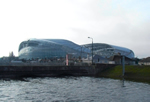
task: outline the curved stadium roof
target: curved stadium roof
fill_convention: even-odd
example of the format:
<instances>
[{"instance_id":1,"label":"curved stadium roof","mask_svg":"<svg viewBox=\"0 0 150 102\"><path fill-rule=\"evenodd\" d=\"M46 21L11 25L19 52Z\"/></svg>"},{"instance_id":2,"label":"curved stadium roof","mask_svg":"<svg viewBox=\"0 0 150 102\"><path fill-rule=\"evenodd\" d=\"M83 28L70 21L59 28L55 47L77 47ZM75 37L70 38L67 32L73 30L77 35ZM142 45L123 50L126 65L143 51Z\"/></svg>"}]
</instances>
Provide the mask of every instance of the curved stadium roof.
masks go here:
<instances>
[{"instance_id":1,"label":"curved stadium roof","mask_svg":"<svg viewBox=\"0 0 150 102\"><path fill-rule=\"evenodd\" d=\"M22 42L19 47L19 57L22 58L28 57L27 58L27 59L39 57L55 57L53 56L65 57L66 54L76 54L76 57L79 57L81 55L85 57L86 55L91 53L91 50L87 48L86 48L83 46L78 45L70 41L61 39L30 39L26 41L24 41Z\"/></svg>"},{"instance_id":2,"label":"curved stadium roof","mask_svg":"<svg viewBox=\"0 0 150 102\"><path fill-rule=\"evenodd\" d=\"M75 50L79 50L80 51L82 47L83 46L78 45L71 41L62 39L29 39L32 41L37 41L42 42L53 43L59 45L65 46L71 48ZM91 50L87 48L84 48L83 52L91 53Z\"/></svg>"},{"instance_id":3,"label":"curved stadium roof","mask_svg":"<svg viewBox=\"0 0 150 102\"><path fill-rule=\"evenodd\" d=\"M19 47L19 57L22 58L28 57L29 58L34 57L39 57L52 56L50 57L58 56L62 57L61 56L65 57L66 54L72 53L76 54L76 57L82 56L83 57L87 56L87 54L89 54L91 55L92 44L88 44L82 45L81 46L76 44L71 41L66 40L62 39L30 39L26 41L24 41L22 42ZM93 50L94 54L99 55L103 57L108 58L114 55L120 54L130 58L134 58L134 54L133 51L127 48L116 46L108 44L102 43L93 43Z\"/></svg>"},{"instance_id":4,"label":"curved stadium roof","mask_svg":"<svg viewBox=\"0 0 150 102\"><path fill-rule=\"evenodd\" d=\"M134 58L134 54L133 51L127 48L123 47L121 47L113 45L102 43L93 43L93 51L95 54L99 54L104 57L107 57L108 58L112 56L120 53L121 55L125 55L125 56L130 58ZM84 46L90 49L92 49L92 44L85 44Z\"/></svg>"}]
</instances>

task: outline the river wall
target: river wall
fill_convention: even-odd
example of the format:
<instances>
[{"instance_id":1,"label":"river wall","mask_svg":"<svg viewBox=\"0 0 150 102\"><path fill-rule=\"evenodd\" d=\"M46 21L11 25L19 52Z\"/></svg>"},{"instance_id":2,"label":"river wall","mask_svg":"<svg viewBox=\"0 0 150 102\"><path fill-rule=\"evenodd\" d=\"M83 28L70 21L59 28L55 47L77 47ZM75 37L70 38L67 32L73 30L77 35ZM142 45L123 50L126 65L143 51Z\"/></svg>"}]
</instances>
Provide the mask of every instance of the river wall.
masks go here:
<instances>
[{"instance_id":1,"label":"river wall","mask_svg":"<svg viewBox=\"0 0 150 102\"><path fill-rule=\"evenodd\" d=\"M107 69L108 68L115 66L116 65L110 64L97 64L89 66L53 66L44 64L34 65L26 65L28 64L24 65L19 64L17 65L18 64L13 65L15 64L10 65L12 64L7 65L3 64L4 65L0 65L0 78L10 78L27 77L53 77L70 76L95 76L102 71Z\"/></svg>"}]
</instances>

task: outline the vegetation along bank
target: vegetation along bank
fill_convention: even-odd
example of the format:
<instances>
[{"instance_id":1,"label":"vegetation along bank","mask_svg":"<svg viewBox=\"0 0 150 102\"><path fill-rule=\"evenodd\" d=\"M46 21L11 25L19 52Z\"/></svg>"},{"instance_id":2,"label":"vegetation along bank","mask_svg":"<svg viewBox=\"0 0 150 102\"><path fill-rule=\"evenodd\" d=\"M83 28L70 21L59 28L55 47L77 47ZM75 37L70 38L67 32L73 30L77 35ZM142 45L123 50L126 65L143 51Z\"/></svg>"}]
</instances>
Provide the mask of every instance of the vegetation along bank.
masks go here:
<instances>
[{"instance_id":1,"label":"vegetation along bank","mask_svg":"<svg viewBox=\"0 0 150 102\"><path fill-rule=\"evenodd\" d=\"M125 72L124 76L125 80L127 80L139 82L145 82L150 84L150 66L146 66L142 65L143 66L137 65L125 65ZM120 79L124 78L121 76L123 75L122 72L122 67L123 66L120 65L110 68L107 69L97 74L99 75L96 76L100 77L111 78L116 79Z\"/></svg>"}]
</instances>

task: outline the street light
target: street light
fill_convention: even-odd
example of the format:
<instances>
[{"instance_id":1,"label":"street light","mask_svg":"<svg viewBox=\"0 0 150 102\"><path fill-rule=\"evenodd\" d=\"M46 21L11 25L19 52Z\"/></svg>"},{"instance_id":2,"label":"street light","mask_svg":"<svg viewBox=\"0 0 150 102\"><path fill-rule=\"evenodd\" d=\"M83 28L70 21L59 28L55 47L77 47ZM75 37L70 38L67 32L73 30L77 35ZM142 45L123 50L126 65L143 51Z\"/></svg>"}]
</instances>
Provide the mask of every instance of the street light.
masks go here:
<instances>
[{"instance_id":1,"label":"street light","mask_svg":"<svg viewBox=\"0 0 150 102\"><path fill-rule=\"evenodd\" d=\"M87 38L92 39L92 66L93 64L93 38L89 37Z\"/></svg>"}]
</instances>

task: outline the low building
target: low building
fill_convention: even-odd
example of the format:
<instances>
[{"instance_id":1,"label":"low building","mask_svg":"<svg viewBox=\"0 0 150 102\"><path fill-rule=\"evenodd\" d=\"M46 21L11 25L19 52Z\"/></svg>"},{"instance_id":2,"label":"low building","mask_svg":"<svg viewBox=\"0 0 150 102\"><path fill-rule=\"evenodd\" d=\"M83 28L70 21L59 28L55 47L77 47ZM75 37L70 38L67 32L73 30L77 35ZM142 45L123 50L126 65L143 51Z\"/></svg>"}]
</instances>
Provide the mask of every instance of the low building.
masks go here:
<instances>
[{"instance_id":1,"label":"low building","mask_svg":"<svg viewBox=\"0 0 150 102\"><path fill-rule=\"evenodd\" d=\"M119 55L115 55L109 58L110 61L114 61L116 65L117 64L122 64L123 61L123 56ZM125 64L130 65L134 65L135 64L135 60L127 57L125 55L125 59L124 60L125 60Z\"/></svg>"},{"instance_id":2,"label":"low building","mask_svg":"<svg viewBox=\"0 0 150 102\"><path fill-rule=\"evenodd\" d=\"M109 60L103 57L98 55L94 55L93 58L93 62L96 63L109 63Z\"/></svg>"},{"instance_id":3,"label":"low building","mask_svg":"<svg viewBox=\"0 0 150 102\"><path fill-rule=\"evenodd\" d=\"M150 57L146 57L148 58L145 58L139 61L139 65L150 65Z\"/></svg>"}]
</instances>

